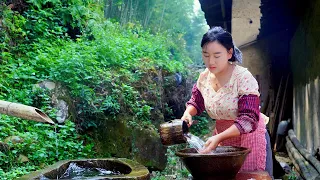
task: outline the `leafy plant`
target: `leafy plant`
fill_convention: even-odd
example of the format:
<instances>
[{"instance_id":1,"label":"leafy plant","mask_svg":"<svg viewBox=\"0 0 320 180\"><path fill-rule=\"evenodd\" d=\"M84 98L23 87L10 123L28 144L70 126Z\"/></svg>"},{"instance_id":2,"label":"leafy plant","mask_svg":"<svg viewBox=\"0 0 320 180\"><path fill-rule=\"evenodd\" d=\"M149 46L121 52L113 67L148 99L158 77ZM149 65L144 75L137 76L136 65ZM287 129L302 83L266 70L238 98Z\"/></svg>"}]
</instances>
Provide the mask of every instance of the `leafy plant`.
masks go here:
<instances>
[{"instance_id":1,"label":"leafy plant","mask_svg":"<svg viewBox=\"0 0 320 180\"><path fill-rule=\"evenodd\" d=\"M5 115L0 115L0 131L1 129L0 139L6 139L4 138L15 136L22 140L18 143L11 140L6 140L10 150L4 152L0 152L1 159L0 164L0 173L4 174L1 177L10 179L26 173L30 171L38 169L42 166L51 164L59 160L83 158L94 157L93 146L90 138L86 136L79 136L75 129L75 124L71 121L66 121L65 125L54 126L46 124L23 120ZM29 161L27 164L17 161L19 155L24 155L28 157ZM84 141L86 141L86 145L84 145Z\"/></svg>"},{"instance_id":2,"label":"leafy plant","mask_svg":"<svg viewBox=\"0 0 320 180\"><path fill-rule=\"evenodd\" d=\"M207 116L195 116L193 119L198 121L198 123L191 126L190 130L192 134L197 135L195 136L200 136L200 137L208 134L209 132L210 134L209 123L209 118L211 121L211 118Z\"/></svg>"}]
</instances>

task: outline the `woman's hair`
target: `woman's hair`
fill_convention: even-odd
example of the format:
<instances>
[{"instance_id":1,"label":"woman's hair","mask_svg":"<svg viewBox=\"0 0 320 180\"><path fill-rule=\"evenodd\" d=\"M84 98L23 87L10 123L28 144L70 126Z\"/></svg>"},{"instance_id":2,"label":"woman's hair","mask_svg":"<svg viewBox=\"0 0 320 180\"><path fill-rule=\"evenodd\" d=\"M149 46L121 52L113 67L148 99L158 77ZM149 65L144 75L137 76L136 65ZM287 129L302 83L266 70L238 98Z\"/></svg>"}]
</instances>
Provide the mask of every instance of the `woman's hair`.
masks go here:
<instances>
[{"instance_id":1,"label":"woman's hair","mask_svg":"<svg viewBox=\"0 0 320 180\"><path fill-rule=\"evenodd\" d=\"M202 48L206 46L208 43L217 41L219 43L223 46L229 51L232 47L233 51L233 53L231 59L228 60L233 62L235 61L239 61L235 58L235 54L238 49L236 48L235 48L231 34L223 29L222 27L212 27L208 32L204 34L201 42L201 46Z\"/></svg>"}]
</instances>

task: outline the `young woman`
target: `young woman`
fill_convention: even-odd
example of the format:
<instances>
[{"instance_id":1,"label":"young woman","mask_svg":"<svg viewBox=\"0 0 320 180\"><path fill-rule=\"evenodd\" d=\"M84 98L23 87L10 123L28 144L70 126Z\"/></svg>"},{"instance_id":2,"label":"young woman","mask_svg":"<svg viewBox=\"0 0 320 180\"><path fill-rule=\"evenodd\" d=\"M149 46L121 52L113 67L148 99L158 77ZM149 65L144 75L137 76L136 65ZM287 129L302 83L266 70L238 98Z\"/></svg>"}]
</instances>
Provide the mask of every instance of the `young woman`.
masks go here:
<instances>
[{"instance_id":1,"label":"young woman","mask_svg":"<svg viewBox=\"0 0 320 180\"><path fill-rule=\"evenodd\" d=\"M192 90L192 97L187 103L187 107L182 118L191 126L192 124L192 116L199 115L205 110L211 118L216 120L215 134L207 140L205 147L200 153L207 153L215 149L218 145L231 146L240 146L250 148L251 152L247 157L240 171L246 171L267 170L272 177L272 160L269 137L266 131L265 121L267 117L260 113L259 108L259 89L257 81L247 69L236 64L235 62L242 63L242 54L234 45L231 34L220 27L213 27L204 35L201 43L202 51L202 55L206 68L200 75Z\"/></svg>"}]
</instances>

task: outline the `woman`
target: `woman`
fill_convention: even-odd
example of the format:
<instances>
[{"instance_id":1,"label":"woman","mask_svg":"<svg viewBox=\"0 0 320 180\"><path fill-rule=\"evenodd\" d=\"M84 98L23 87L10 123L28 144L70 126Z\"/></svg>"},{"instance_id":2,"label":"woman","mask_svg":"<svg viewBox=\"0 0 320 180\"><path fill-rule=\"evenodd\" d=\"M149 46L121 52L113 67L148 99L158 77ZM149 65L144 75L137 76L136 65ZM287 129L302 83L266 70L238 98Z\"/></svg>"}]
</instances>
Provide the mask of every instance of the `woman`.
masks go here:
<instances>
[{"instance_id":1,"label":"woman","mask_svg":"<svg viewBox=\"0 0 320 180\"><path fill-rule=\"evenodd\" d=\"M199 153L207 153L213 150L219 145L240 146L250 148L251 152L247 157L240 171L248 171L267 170L272 177L272 161L270 144L267 149L267 141L270 143L268 135L266 132L265 122L268 118L259 112L259 98L258 83L252 75L247 69L235 64L236 61L242 63L242 55L239 49L234 46L231 34L219 27L213 27L204 35L201 43L202 51L202 55L206 68L200 75L192 90L192 97L187 103L187 107L182 118L191 126L192 124L192 116L199 115L205 110L211 118L216 119L216 128L213 136L208 139L203 150Z\"/></svg>"}]
</instances>

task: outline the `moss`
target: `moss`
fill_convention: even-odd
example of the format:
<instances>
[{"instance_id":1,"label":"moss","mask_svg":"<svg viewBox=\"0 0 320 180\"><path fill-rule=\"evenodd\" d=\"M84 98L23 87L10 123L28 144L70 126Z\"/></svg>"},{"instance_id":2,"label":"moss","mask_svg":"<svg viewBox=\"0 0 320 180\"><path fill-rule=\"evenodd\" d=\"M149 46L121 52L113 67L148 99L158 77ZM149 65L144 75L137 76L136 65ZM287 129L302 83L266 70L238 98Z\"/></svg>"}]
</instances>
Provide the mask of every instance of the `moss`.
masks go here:
<instances>
[{"instance_id":1,"label":"moss","mask_svg":"<svg viewBox=\"0 0 320 180\"><path fill-rule=\"evenodd\" d=\"M134 147L135 151L133 151L134 153L134 159L150 169L155 170L162 170L165 168L166 164L166 159L165 152L166 154L166 149L162 144L160 138L160 137L157 131L149 129L145 129L135 128L133 130L134 143Z\"/></svg>"},{"instance_id":2,"label":"moss","mask_svg":"<svg viewBox=\"0 0 320 180\"><path fill-rule=\"evenodd\" d=\"M129 121L130 117L119 116L115 120L105 119L100 120L100 123L95 133L95 140L96 150L98 153L99 157L122 157L126 158L133 159L146 166L152 169L161 170L165 168L166 162L166 149L161 143L159 134L156 130L149 128L134 127L128 126L125 122Z\"/></svg>"},{"instance_id":3,"label":"moss","mask_svg":"<svg viewBox=\"0 0 320 180\"><path fill-rule=\"evenodd\" d=\"M95 140L96 150L99 155L103 157L107 156L120 157L130 158L131 156L131 146L132 138L130 129L126 126L124 117L119 117L115 120L105 119L100 120L98 127L96 130L95 135Z\"/></svg>"}]
</instances>

